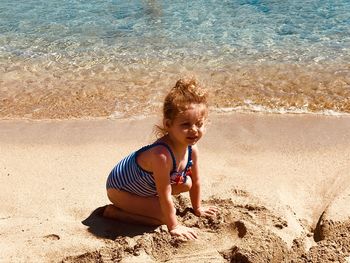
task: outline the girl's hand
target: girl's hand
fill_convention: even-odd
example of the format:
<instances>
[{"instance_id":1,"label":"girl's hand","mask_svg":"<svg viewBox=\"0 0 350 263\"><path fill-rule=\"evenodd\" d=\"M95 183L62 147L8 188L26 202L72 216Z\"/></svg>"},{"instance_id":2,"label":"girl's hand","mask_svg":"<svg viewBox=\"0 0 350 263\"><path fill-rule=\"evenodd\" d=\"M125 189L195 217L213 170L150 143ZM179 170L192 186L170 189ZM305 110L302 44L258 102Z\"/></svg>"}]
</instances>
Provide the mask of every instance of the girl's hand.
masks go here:
<instances>
[{"instance_id":1,"label":"girl's hand","mask_svg":"<svg viewBox=\"0 0 350 263\"><path fill-rule=\"evenodd\" d=\"M205 217L215 217L217 215L218 211L218 209L214 206L210 206L212 207L200 207L194 210L195 215L199 216L200 217L204 216Z\"/></svg>"},{"instance_id":2,"label":"girl's hand","mask_svg":"<svg viewBox=\"0 0 350 263\"><path fill-rule=\"evenodd\" d=\"M193 240L197 239L197 235L193 229L184 226L178 225L175 228L169 231L172 236L176 236L182 238L184 238L188 240Z\"/></svg>"}]
</instances>

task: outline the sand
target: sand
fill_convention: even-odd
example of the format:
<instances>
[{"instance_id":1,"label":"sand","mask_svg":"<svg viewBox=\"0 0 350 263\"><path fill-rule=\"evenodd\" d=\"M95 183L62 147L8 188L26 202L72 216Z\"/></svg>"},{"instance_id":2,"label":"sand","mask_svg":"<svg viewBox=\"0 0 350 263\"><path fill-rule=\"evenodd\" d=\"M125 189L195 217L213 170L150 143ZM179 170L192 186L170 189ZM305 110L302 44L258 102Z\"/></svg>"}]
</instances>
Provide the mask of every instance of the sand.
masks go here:
<instances>
[{"instance_id":1,"label":"sand","mask_svg":"<svg viewBox=\"0 0 350 263\"><path fill-rule=\"evenodd\" d=\"M191 212L187 193L174 198L178 212L178 220L184 224L195 228L199 236L199 240L186 242L170 237L165 227L151 228L128 224L102 218L101 211L109 202L105 193L105 182L107 174L119 159L139 147L151 142L153 138L151 131L157 118L109 120L4 120L0 121L0 262L213 262L350 262L350 117L344 116L244 114L237 113L213 114L206 136L199 142L201 175L203 183L203 203L217 205L221 212L216 219L198 219Z\"/></svg>"}]
</instances>

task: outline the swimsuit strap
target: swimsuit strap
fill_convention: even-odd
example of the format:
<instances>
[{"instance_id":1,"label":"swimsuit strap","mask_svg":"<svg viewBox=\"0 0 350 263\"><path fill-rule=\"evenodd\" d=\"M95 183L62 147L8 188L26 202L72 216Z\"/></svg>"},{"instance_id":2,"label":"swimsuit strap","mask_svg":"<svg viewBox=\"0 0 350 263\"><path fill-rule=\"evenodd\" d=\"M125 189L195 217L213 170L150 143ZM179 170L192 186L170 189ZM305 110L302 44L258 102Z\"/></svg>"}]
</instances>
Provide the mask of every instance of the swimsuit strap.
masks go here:
<instances>
[{"instance_id":1,"label":"swimsuit strap","mask_svg":"<svg viewBox=\"0 0 350 263\"><path fill-rule=\"evenodd\" d=\"M137 154L140 152L142 152L154 147L157 146L161 145L167 148L167 149L171 155L173 163L173 168L171 172L175 172L177 171L176 166L176 159L174 154L169 145L165 143L161 142L158 142L145 146L139 150L138 149ZM188 146L188 160L186 166L184 170L185 171L190 167L192 166L192 147L190 146Z\"/></svg>"},{"instance_id":2,"label":"swimsuit strap","mask_svg":"<svg viewBox=\"0 0 350 263\"><path fill-rule=\"evenodd\" d=\"M173 167L172 172L176 171L176 160L175 156L173 152L168 144L161 142L156 143L152 144L152 146L156 146L160 145L165 146L171 155L173 163Z\"/></svg>"},{"instance_id":3,"label":"swimsuit strap","mask_svg":"<svg viewBox=\"0 0 350 263\"><path fill-rule=\"evenodd\" d=\"M145 151L156 146L162 145L162 146L166 147L169 152L171 155L173 163L173 167L172 172L176 171L176 161L175 156L169 145L168 145L165 143L161 142L158 142L145 146L139 150L138 149L137 154L141 152Z\"/></svg>"},{"instance_id":4,"label":"swimsuit strap","mask_svg":"<svg viewBox=\"0 0 350 263\"><path fill-rule=\"evenodd\" d=\"M186 170L190 167L191 167L193 163L192 160L192 146L189 145L188 148L188 161L186 165L185 170Z\"/></svg>"}]
</instances>

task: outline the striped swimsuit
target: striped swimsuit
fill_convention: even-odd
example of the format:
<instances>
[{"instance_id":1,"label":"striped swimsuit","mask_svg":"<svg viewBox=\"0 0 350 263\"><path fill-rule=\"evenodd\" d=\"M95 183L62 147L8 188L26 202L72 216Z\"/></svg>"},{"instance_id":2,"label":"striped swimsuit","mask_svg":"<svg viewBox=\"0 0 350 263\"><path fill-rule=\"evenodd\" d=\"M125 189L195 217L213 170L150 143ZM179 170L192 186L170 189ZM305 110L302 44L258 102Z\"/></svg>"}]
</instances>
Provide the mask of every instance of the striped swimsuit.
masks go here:
<instances>
[{"instance_id":1,"label":"striped swimsuit","mask_svg":"<svg viewBox=\"0 0 350 263\"><path fill-rule=\"evenodd\" d=\"M167 148L170 153L172 157L173 163L173 168L170 174L170 180L171 184L178 184L186 182L186 175L190 175L191 173L192 160L191 157L192 150L191 146L188 146L188 160L185 169L181 172L176 172L176 162L175 157L172 151L168 145L162 142L158 142L144 147L122 159L112 170L108 177L106 187L108 188L106 189L113 188L126 191L140 196L156 196L157 194L155 180L152 173L141 168L136 160L138 154L147 150L153 147L161 145Z\"/></svg>"}]
</instances>

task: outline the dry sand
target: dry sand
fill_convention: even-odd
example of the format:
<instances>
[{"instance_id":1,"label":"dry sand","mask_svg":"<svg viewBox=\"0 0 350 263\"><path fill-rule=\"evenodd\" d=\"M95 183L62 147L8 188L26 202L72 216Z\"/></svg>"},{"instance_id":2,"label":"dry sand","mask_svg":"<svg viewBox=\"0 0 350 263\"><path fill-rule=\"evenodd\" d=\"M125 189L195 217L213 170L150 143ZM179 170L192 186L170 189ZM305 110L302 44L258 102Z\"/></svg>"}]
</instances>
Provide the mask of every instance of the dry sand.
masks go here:
<instances>
[{"instance_id":1,"label":"dry sand","mask_svg":"<svg viewBox=\"0 0 350 263\"><path fill-rule=\"evenodd\" d=\"M186 225L194 227L199 235L198 241L184 242L170 237L164 227L154 229L108 220L101 217L101 210L108 202L105 192L105 179L110 170L120 158L141 146L152 141L151 129L156 120L152 117L140 120L15 121L0 121L0 262L183 262L350 262L350 117L336 117L300 115L234 114L212 114L207 134L199 144L201 154L200 163L203 186L203 199L205 203L217 205L221 211L217 219L199 219L190 212L187 193L174 198L178 211L178 219Z\"/></svg>"}]
</instances>

